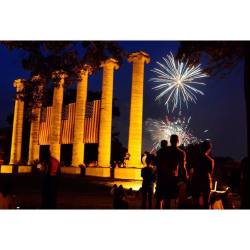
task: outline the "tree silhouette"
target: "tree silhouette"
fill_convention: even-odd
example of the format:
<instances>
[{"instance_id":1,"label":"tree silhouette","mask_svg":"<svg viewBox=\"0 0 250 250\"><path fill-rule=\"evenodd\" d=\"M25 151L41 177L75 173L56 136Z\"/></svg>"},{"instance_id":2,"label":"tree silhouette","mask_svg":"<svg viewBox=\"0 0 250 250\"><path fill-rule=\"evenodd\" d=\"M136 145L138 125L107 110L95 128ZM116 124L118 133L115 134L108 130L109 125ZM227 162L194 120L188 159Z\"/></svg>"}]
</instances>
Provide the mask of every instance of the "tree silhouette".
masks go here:
<instances>
[{"instance_id":1,"label":"tree silhouette","mask_svg":"<svg viewBox=\"0 0 250 250\"><path fill-rule=\"evenodd\" d=\"M126 54L119 46L117 42L111 41L5 41L0 43L4 45L11 51L17 49L24 52L24 57L22 60L22 65L24 69L30 72L30 78L24 80L24 88L22 92L18 93L17 98L24 99L27 104L32 107L37 106L35 105L47 97L45 94L46 88L41 88L40 85L45 86L52 82L52 73L61 70L65 72L68 76L65 81L65 87L78 80L78 72L85 64L89 64L92 68L94 73L98 71L101 62L110 57L115 58L120 65L126 56ZM33 77L39 75L39 78Z\"/></svg>"}]
</instances>

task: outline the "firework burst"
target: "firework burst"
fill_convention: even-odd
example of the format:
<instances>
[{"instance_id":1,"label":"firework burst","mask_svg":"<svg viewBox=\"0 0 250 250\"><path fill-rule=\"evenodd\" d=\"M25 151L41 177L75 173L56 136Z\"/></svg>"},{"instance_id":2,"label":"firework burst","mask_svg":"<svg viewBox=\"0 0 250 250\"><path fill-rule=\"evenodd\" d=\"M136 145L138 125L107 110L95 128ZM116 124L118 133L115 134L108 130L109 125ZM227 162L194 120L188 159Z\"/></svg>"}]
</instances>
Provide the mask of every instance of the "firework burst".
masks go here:
<instances>
[{"instance_id":1,"label":"firework burst","mask_svg":"<svg viewBox=\"0 0 250 250\"><path fill-rule=\"evenodd\" d=\"M157 62L159 68L155 68L150 71L155 72L155 77L149 79L154 82L155 86L151 89L161 92L156 96L155 100L159 100L165 97L165 104L169 111L169 106L172 106L172 112L179 107L179 111L181 112L183 102L188 109L188 103L191 102L196 103L197 99L196 94L205 95L202 91L196 88L198 86L207 85L198 80L209 76L201 71L200 65L194 66L189 65L188 60L184 62L175 59L171 52L167 57L163 57L163 63Z\"/></svg>"},{"instance_id":2,"label":"firework burst","mask_svg":"<svg viewBox=\"0 0 250 250\"><path fill-rule=\"evenodd\" d=\"M175 120L171 121L167 117L165 121L164 120L150 119L152 118L147 119L145 123L146 127L146 131L150 133L151 138L153 142L153 149L155 150L159 148L161 140L166 139L166 140L170 141L170 137L173 133L174 134L178 135L179 139L179 143L184 145L185 146L186 146L190 144L197 144L202 142L203 140L197 137L192 134L189 128L190 120L191 122L191 116L187 119L183 117L180 117ZM203 132L205 133L208 131L206 130Z\"/></svg>"}]
</instances>

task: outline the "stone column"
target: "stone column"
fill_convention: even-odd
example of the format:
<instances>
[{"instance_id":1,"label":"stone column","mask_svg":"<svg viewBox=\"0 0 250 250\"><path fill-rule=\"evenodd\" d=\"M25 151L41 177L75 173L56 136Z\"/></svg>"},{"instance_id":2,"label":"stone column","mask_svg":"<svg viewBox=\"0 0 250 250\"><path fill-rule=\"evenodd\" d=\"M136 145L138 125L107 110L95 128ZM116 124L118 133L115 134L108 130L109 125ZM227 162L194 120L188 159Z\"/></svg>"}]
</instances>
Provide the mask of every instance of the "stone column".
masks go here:
<instances>
[{"instance_id":1,"label":"stone column","mask_svg":"<svg viewBox=\"0 0 250 250\"><path fill-rule=\"evenodd\" d=\"M112 119L112 115L113 93L113 84L114 70L117 70L119 67L116 60L111 58L102 63L101 67L103 67L102 93L101 102L100 124L99 135L98 159L98 166L103 167L110 167L111 147L111 139Z\"/></svg>"},{"instance_id":2,"label":"stone column","mask_svg":"<svg viewBox=\"0 0 250 250\"><path fill-rule=\"evenodd\" d=\"M32 109L31 121L30 132L29 148L28 165L32 165L35 160L39 160L40 156L39 134L40 119L41 111L41 102L39 101L36 105L36 107ZM39 76L34 76L33 79L37 81L38 80L40 79L41 80ZM42 91L43 86L41 85L38 86L40 92L41 89Z\"/></svg>"},{"instance_id":3,"label":"stone column","mask_svg":"<svg viewBox=\"0 0 250 250\"><path fill-rule=\"evenodd\" d=\"M130 118L129 129L128 147L128 151L130 155L130 159L128 163L128 167L141 167L141 160L142 138L142 133L143 111L143 97L144 75L144 63L150 63L150 58L148 54L144 52L140 51L141 52L136 52L129 55L128 61L133 63L132 83L131 92Z\"/></svg>"},{"instance_id":4,"label":"stone column","mask_svg":"<svg viewBox=\"0 0 250 250\"><path fill-rule=\"evenodd\" d=\"M86 64L79 74L80 76L79 82L77 84L76 105L75 111L74 132L73 144L72 159L72 166L78 167L80 164L84 164L84 145L83 141L84 135L84 129L85 115L87 98L88 84L88 77L92 72L91 67L87 65Z\"/></svg>"},{"instance_id":5,"label":"stone column","mask_svg":"<svg viewBox=\"0 0 250 250\"><path fill-rule=\"evenodd\" d=\"M53 99L52 112L51 116L52 120L50 134L50 150L51 156L59 162L60 162L61 145L60 142L61 127L62 115L63 95L64 91L64 86L65 78L68 76L62 71L57 71L53 73L52 78L54 78L58 80L56 84L57 86L54 87Z\"/></svg>"},{"instance_id":6,"label":"stone column","mask_svg":"<svg viewBox=\"0 0 250 250\"><path fill-rule=\"evenodd\" d=\"M18 164L21 159L22 140L23 124L24 107L24 103L21 99L16 99L15 102L14 114L13 125L12 136L11 149L10 160L10 164ZM16 80L15 80L13 85L16 89L17 93L22 91L23 89L23 81L25 80L20 79Z\"/></svg>"},{"instance_id":7,"label":"stone column","mask_svg":"<svg viewBox=\"0 0 250 250\"><path fill-rule=\"evenodd\" d=\"M40 118L41 108L39 107L37 107L32 109L32 118L30 129L30 133L29 148L28 165L32 165L34 161L35 160L39 160L40 151L39 138L39 132Z\"/></svg>"}]
</instances>

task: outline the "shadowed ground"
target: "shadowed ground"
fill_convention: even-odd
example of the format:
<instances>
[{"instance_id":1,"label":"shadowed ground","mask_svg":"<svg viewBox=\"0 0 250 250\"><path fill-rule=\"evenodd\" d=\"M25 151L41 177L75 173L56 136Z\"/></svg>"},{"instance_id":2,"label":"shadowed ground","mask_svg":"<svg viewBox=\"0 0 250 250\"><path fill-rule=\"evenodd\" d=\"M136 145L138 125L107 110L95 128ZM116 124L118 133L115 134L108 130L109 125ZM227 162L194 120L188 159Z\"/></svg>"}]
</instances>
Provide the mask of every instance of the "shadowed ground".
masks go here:
<instances>
[{"instance_id":1,"label":"shadowed ground","mask_svg":"<svg viewBox=\"0 0 250 250\"><path fill-rule=\"evenodd\" d=\"M111 188L114 183L121 184L126 188L132 187L136 189L141 185L140 181L136 182L124 181L116 181L109 179L91 177L87 177L67 175L59 176L57 207L60 209L112 209L112 197L110 193ZM38 175L30 176L32 175L21 175L17 176L11 176L12 188L13 192L16 196L20 208L25 209L39 209L41 206L42 180L42 176ZM140 208L141 201L139 196L136 198L134 192L134 196L128 196L129 204L129 208ZM0 181L7 177L3 175L0 175Z\"/></svg>"},{"instance_id":2,"label":"shadowed ground","mask_svg":"<svg viewBox=\"0 0 250 250\"><path fill-rule=\"evenodd\" d=\"M116 180L108 178L104 178L88 177L76 175L63 175L59 177L58 188L57 209L112 209L112 197L110 193L111 188L114 184L121 185L126 189L133 188L133 190L138 190L141 186L141 181L132 181ZM8 176L2 174L0 177L0 182L7 178L11 178L12 188L13 193L16 195L18 206L22 209L41 209L41 196L43 179L41 175L16 175ZM130 209L139 209L141 206L141 196L138 192L134 191L132 195L127 197ZM235 208L239 208L240 206L238 194L234 194L233 198L234 200Z\"/></svg>"}]
</instances>

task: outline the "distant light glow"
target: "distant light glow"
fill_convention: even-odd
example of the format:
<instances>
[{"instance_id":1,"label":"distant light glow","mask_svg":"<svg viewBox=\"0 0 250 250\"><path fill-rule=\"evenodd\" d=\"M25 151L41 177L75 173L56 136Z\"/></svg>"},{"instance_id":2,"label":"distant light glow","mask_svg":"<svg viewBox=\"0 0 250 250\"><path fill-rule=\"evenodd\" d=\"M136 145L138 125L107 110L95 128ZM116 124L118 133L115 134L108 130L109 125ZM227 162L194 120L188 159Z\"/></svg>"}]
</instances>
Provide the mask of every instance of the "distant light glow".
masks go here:
<instances>
[{"instance_id":1,"label":"distant light glow","mask_svg":"<svg viewBox=\"0 0 250 250\"><path fill-rule=\"evenodd\" d=\"M151 89L161 92L156 96L155 100L159 100L165 97L165 104L167 107L168 112L171 105L172 107L172 113L177 107L181 113L181 111L183 102L188 109L188 103L191 102L196 103L197 99L196 94L205 95L202 91L196 88L198 86L207 85L197 80L204 78L209 76L202 72L200 65L195 66L191 66L188 60L186 61L175 60L175 59L172 53L162 58L164 63L156 62L159 68L155 68L150 71L155 72L155 77L149 79L154 82L155 86Z\"/></svg>"}]
</instances>

